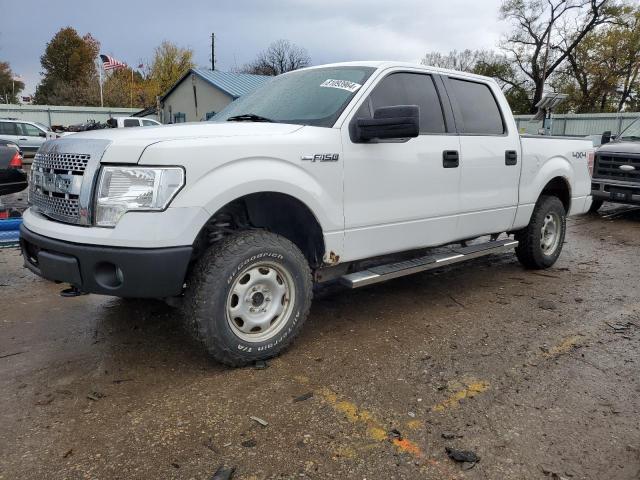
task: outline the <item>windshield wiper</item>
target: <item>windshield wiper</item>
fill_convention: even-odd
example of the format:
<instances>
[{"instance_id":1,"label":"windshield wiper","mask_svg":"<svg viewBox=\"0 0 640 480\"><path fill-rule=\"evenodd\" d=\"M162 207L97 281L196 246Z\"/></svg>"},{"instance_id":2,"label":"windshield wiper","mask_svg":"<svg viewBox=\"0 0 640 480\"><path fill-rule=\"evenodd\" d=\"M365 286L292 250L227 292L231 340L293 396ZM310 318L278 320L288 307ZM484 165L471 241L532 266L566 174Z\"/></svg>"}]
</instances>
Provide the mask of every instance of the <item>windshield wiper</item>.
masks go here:
<instances>
[{"instance_id":1,"label":"windshield wiper","mask_svg":"<svg viewBox=\"0 0 640 480\"><path fill-rule=\"evenodd\" d=\"M274 123L274 120L256 114L250 113L245 114L237 115L229 117L226 121L242 121L263 122L267 122Z\"/></svg>"}]
</instances>

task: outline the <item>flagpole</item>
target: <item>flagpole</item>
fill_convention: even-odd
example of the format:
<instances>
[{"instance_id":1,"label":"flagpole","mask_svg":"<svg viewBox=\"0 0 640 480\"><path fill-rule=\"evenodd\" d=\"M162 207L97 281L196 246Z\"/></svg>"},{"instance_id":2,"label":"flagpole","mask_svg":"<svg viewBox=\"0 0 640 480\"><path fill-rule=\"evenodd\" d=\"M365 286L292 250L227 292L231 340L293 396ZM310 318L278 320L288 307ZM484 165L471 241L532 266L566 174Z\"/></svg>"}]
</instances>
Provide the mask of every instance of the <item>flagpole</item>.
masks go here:
<instances>
[{"instance_id":1,"label":"flagpole","mask_svg":"<svg viewBox=\"0 0 640 480\"><path fill-rule=\"evenodd\" d=\"M134 77L133 68L131 68L131 90L130 105L131 109L133 106L133 87Z\"/></svg>"},{"instance_id":2,"label":"flagpole","mask_svg":"<svg viewBox=\"0 0 640 480\"><path fill-rule=\"evenodd\" d=\"M102 71L102 61L99 61L99 69L98 67L99 73L99 77L100 95L101 107L104 107L103 94L103 90Z\"/></svg>"}]
</instances>

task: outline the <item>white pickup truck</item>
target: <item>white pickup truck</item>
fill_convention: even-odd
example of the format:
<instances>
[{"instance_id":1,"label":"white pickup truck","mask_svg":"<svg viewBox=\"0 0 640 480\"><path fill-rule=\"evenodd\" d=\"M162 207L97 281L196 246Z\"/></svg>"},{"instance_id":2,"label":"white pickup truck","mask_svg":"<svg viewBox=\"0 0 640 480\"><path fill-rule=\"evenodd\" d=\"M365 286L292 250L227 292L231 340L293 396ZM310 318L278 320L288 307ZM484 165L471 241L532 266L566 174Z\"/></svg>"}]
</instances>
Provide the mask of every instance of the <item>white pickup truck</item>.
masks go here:
<instances>
[{"instance_id":1,"label":"white pickup truck","mask_svg":"<svg viewBox=\"0 0 640 480\"><path fill-rule=\"evenodd\" d=\"M278 76L251 94L234 102L209 122L135 129L97 130L47 142L40 148L31 170L30 209L26 210L20 238L26 267L49 280L70 283L75 291L129 297L153 297L180 300L193 331L215 359L234 367L276 355L294 339L308 315L314 283L336 280L353 288L513 248L526 268L547 268L556 262L564 243L566 216L589 210L593 152L590 141L562 138L520 136L504 95L492 79L454 71L393 62L358 62L313 67Z\"/></svg>"}]
</instances>

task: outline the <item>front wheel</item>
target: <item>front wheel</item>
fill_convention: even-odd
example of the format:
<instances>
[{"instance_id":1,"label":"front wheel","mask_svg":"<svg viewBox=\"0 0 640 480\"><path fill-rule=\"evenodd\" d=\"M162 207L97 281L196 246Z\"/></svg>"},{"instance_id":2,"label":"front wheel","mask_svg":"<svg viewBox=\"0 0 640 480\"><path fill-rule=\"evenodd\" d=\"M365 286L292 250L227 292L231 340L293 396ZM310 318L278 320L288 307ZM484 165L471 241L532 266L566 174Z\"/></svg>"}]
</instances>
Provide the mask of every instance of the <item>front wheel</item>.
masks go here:
<instances>
[{"instance_id":1,"label":"front wheel","mask_svg":"<svg viewBox=\"0 0 640 480\"><path fill-rule=\"evenodd\" d=\"M566 232L566 212L562 203L556 196L542 196L538 201L534 209L529 225L516 233L515 237L519 242L516 252L517 258L526 268L535 269L542 269L551 267L557 260L562 250Z\"/></svg>"},{"instance_id":2,"label":"front wheel","mask_svg":"<svg viewBox=\"0 0 640 480\"><path fill-rule=\"evenodd\" d=\"M294 244L282 236L263 231L255 230L237 233L215 244L199 259L190 278L185 300L185 315L196 336L205 346L211 356L221 363L236 367L275 356L288 346L300 330L307 316L311 301L312 289L311 272L306 258Z\"/></svg>"}]
</instances>

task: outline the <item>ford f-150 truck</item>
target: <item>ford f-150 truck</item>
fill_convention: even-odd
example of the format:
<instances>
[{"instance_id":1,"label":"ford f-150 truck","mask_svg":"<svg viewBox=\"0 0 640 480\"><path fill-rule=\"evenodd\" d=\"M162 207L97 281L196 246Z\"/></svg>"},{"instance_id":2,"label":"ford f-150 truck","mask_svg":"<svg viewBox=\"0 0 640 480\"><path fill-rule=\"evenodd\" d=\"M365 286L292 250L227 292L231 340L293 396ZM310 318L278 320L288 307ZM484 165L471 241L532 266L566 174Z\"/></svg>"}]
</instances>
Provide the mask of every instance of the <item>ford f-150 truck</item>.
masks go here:
<instances>
[{"instance_id":1,"label":"ford f-150 truck","mask_svg":"<svg viewBox=\"0 0 640 480\"><path fill-rule=\"evenodd\" d=\"M210 122L132 129L91 131L47 142L39 150L31 170L30 199L32 207L26 211L20 237L26 267L48 280L70 283L76 291L127 297L153 297L180 300L191 329L215 359L234 367L276 355L291 342L308 316L314 283L335 280L353 288L513 248L524 267L541 269L553 265L563 248L566 215L585 213L590 206L592 148L590 141L548 137L521 137L508 105L496 81L481 76L409 64L385 62L357 62L307 68L276 77L252 93L232 103Z\"/></svg>"},{"instance_id":2,"label":"ford f-150 truck","mask_svg":"<svg viewBox=\"0 0 640 480\"><path fill-rule=\"evenodd\" d=\"M616 137L615 141L609 143L610 137L610 132L603 136L603 145L596 151L592 187L593 202L590 211L595 212L601 207L604 201L635 205L640 205L640 119L634 122Z\"/></svg>"}]
</instances>

